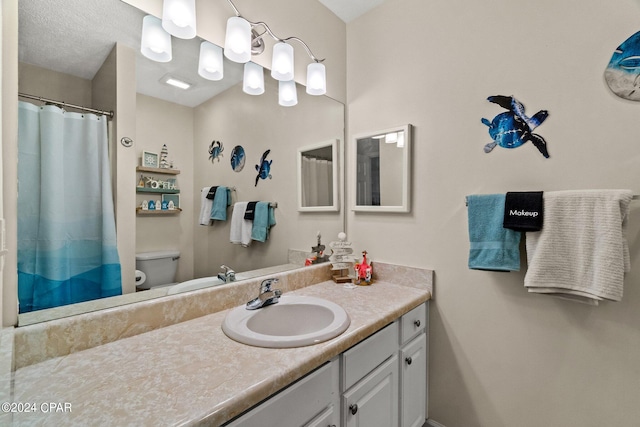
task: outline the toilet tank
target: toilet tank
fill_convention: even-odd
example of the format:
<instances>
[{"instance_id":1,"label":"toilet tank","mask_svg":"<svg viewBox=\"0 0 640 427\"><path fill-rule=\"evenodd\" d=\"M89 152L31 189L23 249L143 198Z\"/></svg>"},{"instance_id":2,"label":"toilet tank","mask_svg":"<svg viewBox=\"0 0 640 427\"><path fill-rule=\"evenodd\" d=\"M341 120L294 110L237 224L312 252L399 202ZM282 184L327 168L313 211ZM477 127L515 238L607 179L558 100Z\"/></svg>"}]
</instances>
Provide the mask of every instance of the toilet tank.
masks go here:
<instances>
[{"instance_id":1,"label":"toilet tank","mask_svg":"<svg viewBox=\"0 0 640 427\"><path fill-rule=\"evenodd\" d=\"M177 269L178 260L181 252L173 250L167 251L145 252L136 254L136 269L144 272L146 276L146 280L142 287L147 288L174 283Z\"/></svg>"}]
</instances>

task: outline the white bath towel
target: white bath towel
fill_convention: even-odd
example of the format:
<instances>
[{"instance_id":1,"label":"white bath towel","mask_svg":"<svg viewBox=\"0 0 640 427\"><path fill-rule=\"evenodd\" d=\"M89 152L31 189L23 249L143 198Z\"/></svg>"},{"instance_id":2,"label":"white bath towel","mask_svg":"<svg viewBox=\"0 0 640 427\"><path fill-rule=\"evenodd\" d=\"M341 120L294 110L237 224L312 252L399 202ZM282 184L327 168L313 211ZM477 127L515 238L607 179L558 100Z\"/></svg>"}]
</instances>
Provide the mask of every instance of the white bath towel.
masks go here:
<instances>
[{"instance_id":1,"label":"white bath towel","mask_svg":"<svg viewBox=\"0 0 640 427\"><path fill-rule=\"evenodd\" d=\"M252 221L243 219L244 217L248 202L236 202L233 209L230 228L230 243L239 244L247 248L251 243Z\"/></svg>"},{"instance_id":2,"label":"white bath towel","mask_svg":"<svg viewBox=\"0 0 640 427\"><path fill-rule=\"evenodd\" d=\"M210 216L213 200L209 199L206 197L209 191L210 187L204 187L201 191L201 206L199 218L199 225L210 225Z\"/></svg>"},{"instance_id":3,"label":"white bath towel","mask_svg":"<svg viewBox=\"0 0 640 427\"><path fill-rule=\"evenodd\" d=\"M526 242L528 268L524 282L530 292L551 294L573 300L595 305L601 300L620 301L623 295L624 272L631 270L628 245L624 233L632 192L627 190L583 190L581 191L567 191L545 192L544 197L545 222L542 231L526 233Z\"/></svg>"}]
</instances>

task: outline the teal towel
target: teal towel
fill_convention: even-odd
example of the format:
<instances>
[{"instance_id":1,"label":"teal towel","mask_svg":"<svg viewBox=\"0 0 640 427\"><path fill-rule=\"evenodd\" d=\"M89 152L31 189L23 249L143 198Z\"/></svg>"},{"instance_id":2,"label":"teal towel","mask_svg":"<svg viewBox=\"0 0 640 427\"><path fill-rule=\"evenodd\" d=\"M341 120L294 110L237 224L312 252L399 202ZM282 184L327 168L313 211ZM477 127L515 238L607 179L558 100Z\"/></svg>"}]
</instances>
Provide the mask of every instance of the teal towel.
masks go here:
<instances>
[{"instance_id":1,"label":"teal towel","mask_svg":"<svg viewBox=\"0 0 640 427\"><path fill-rule=\"evenodd\" d=\"M468 265L469 269L504 271L520 271L520 259L519 246L521 233L513 230L503 228L505 194L491 194L489 195L473 195L467 196L470 249Z\"/></svg>"},{"instance_id":2,"label":"teal towel","mask_svg":"<svg viewBox=\"0 0 640 427\"><path fill-rule=\"evenodd\" d=\"M226 221L227 217L227 207L231 205L231 193L229 188L223 186L219 186L216 190L212 205L210 217L211 219L216 220Z\"/></svg>"},{"instance_id":3,"label":"teal towel","mask_svg":"<svg viewBox=\"0 0 640 427\"><path fill-rule=\"evenodd\" d=\"M268 202L258 202L255 207L251 238L256 241L265 242L268 237L270 227L276 225L274 208L270 206Z\"/></svg>"}]
</instances>

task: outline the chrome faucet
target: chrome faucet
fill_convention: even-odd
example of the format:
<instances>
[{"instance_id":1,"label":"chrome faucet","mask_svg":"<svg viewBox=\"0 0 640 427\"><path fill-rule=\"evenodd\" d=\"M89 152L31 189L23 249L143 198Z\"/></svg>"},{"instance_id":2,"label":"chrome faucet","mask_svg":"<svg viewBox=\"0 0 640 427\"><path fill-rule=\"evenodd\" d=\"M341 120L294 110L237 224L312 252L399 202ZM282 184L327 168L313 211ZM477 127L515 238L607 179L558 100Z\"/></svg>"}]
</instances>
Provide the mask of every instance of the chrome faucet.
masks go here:
<instances>
[{"instance_id":1,"label":"chrome faucet","mask_svg":"<svg viewBox=\"0 0 640 427\"><path fill-rule=\"evenodd\" d=\"M219 273L217 277L222 281L225 283L232 282L236 280L235 271L231 269L227 266L223 265L219 268L223 269L223 271Z\"/></svg>"},{"instance_id":2,"label":"chrome faucet","mask_svg":"<svg viewBox=\"0 0 640 427\"><path fill-rule=\"evenodd\" d=\"M281 290L277 289L272 289L271 287L273 283L276 283L280 280L276 278L270 278L262 281L260 288L260 292L257 298L256 298L246 303L246 310L255 310L278 302L279 298L282 294Z\"/></svg>"}]
</instances>

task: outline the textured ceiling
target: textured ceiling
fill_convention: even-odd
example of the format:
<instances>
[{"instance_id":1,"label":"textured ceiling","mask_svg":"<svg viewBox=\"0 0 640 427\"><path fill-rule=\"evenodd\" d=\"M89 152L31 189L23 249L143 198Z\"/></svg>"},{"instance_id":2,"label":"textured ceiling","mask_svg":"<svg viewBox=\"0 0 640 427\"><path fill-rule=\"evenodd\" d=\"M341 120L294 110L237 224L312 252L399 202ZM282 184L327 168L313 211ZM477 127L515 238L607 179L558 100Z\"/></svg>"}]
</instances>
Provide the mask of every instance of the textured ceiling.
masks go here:
<instances>
[{"instance_id":1,"label":"textured ceiling","mask_svg":"<svg viewBox=\"0 0 640 427\"><path fill-rule=\"evenodd\" d=\"M92 79L112 49L116 42L132 48L136 52L137 92L191 107L196 106L239 82L242 77L242 65L225 60L225 79L221 82L211 82L200 77L197 72L200 39L184 40L172 37L173 60L167 63L154 62L142 56L139 49L143 12L119 0L19 0L19 61L87 79ZM343 20L347 22L376 6L384 0L319 0ZM159 82L168 73L195 85L190 90L183 91Z\"/></svg>"}]
</instances>

